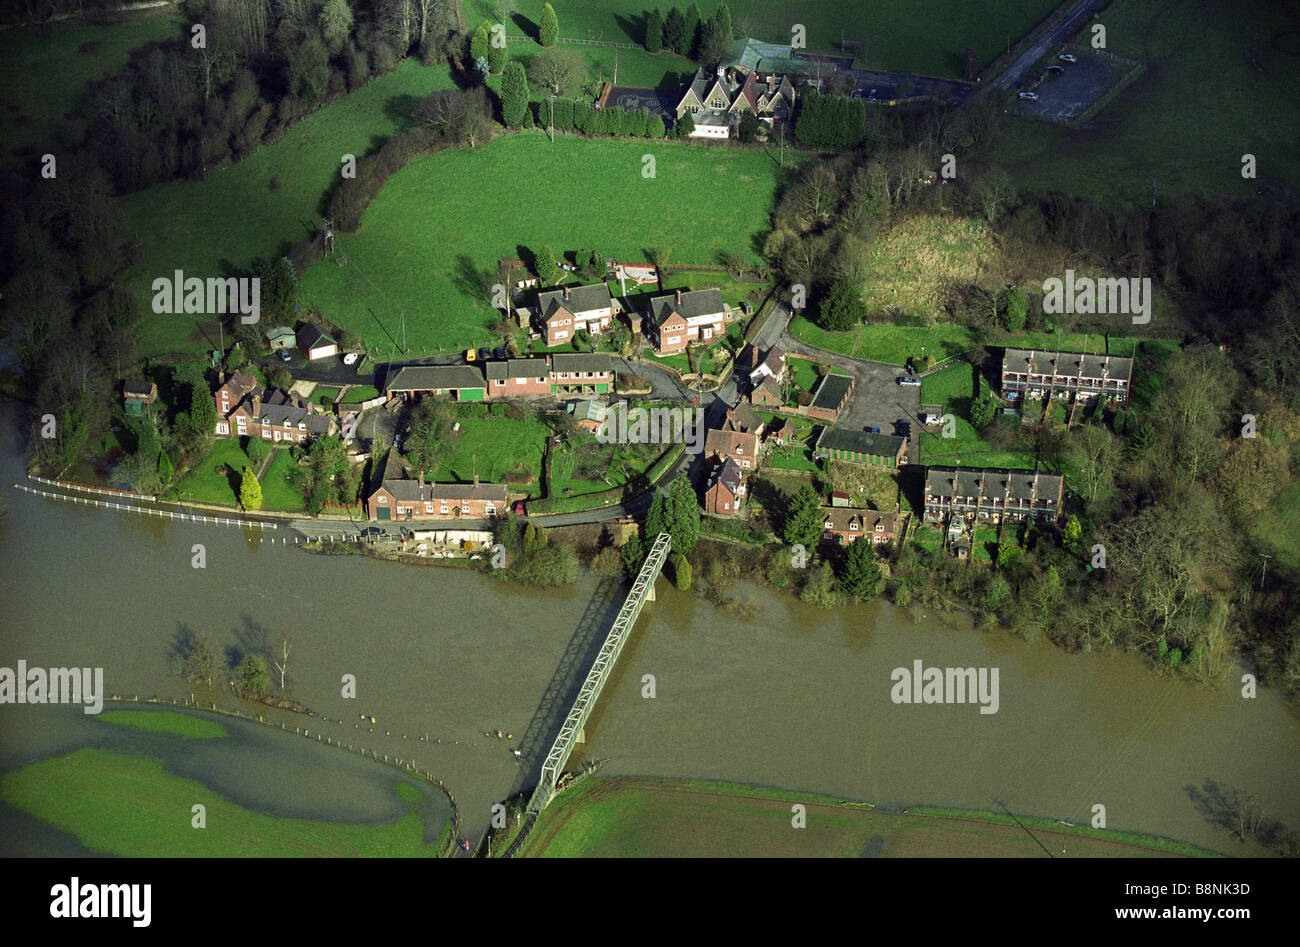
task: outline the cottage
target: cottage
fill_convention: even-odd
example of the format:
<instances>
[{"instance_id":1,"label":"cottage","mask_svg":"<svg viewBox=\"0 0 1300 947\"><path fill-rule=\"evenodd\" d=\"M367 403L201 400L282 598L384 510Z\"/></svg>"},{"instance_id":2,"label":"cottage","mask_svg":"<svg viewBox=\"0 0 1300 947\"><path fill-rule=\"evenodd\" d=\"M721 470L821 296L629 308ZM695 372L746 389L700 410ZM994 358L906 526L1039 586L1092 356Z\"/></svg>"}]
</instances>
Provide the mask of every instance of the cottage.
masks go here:
<instances>
[{"instance_id":1,"label":"cottage","mask_svg":"<svg viewBox=\"0 0 1300 947\"><path fill-rule=\"evenodd\" d=\"M806 415L823 421L833 423L847 403L854 386L854 379L850 376L831 373L823 376L814 392L812 400L806 409Z\"/></svg>"},{"instance_id":2,"label":"cottage","mask_svg":"<svg viewBox=\"0 0 1300 947\"><path fill-rule=\"evenodd\" d=\"M715 288L684 292L678 289L675 293L651 299L648 316L643 322L643 327L659 355L670 355L684 351L690 342L696 341L708 343L722 336L731 312L723 301L720 290Z\"/></svg>"},{"instance_id":3,"label":"cottage","mask_svg":"<svg viewBox=\"0 0 1300 947\"><path fill-rule=\"evenodd\" d=\"M932 467L926 471L924 517L927 522L942 523L958 517L970 522L981 520L999 523L1005 518L1009 521L1020 522L1030 519L1041 522L1055 522L1059 516L1063 493L1063 477L1058 474L1024 471Z\"/></svg>"},{"instance_id":4,"label":"cottage","mask_svg":"<svg viewBox=\"0 0 1300 947\"><path fill-rule=\"evenodd\" d=\"M591 334L600 334L608 328L615 312L615 306L606 284L602 282L579 286L569 286L538 293L536 325L549 346L571 341L578 331L585 330Z\"/></svg>"},{"instance_id":5,"label":"cottage","mask_svg":"<svg viewBox=\"0 0 1300 947\"><path fill-rule=\"evenodd\" d=\"M869 536L872 545L882 546L898 541L898 513L836 506L821 507L823 518L823 540L846 546L864 536Z\"/></svg>"},{"instance_id":6,"label":"cottage","mask_svg":"<svg viewBox=\"0 0 1300 947\"><path fill-rule=\"evenodd\" d=\"M236 373L222 382L214 394L218 416L213 432L219 436L259 437L274 443L285 442L302 444L316 437L332 434L337 430L336 418L318 411L316 406L295 394L278 391L266 392L254 377L242 373Z\"/></svg>"},{"instance_id":7,"label":"cottage","mask_svg":"<svg viewBox=\"0 0 1300 947\"><path fill-rule=\"evenodd\" d=\"M757 356L759 350L752 344L749 348L749 356L752 366L749 370L749 378L751 389L758 386L765 378L770 378L779 383L783 380L786 368L786 355L780 347L773 346L760 361Z\"/></svg>"},{"instance_id":8,"label":"cottage","mask_svg":"<svg viewBox=\"0 0 1300 947\"><path fill-rule=\"evenodd\" d=\"M488 386L486 395L491 399L549 394L551 390L548 380L549 362L545 357L511 359L487 362L485 368Z\"/></svg>"},{"instance_id":9,"label":"cottage","mask_svg":"<svg viewBox=\"0 0 1300 947\"><path fill-rule=\"evenodd\" d=\"M815 447L814 456L818 459L832 459L873 466L896 468L907 463L907 439L893 435L877 434L839 428L826 428L819 437Z\"/></svg>"},{"instance_id":10,"label":"cottage","mask_svg":"<svg viewBox=\"0 0 1300 947\"><path fill-rule=\"evenodd\" d=\"M448 395L455 401L470 402L483 401L487 394L483 375L477 367L470 365L436 365L432 366L411 366L402 368L385 382L385 391L388 398L414 399L426 395Z\"/></svg>"},{"instance_id":11,"label":"cottage","mask_svg":"<svg viewBox=\"0 0 1300 947\"><path fill-rule=\"evenodd\" d=\"M1133 364L1132 358L1080 353L1005 349L1001 372L1001 393L1004 398L1017 399L1022 397L1067 399L1073 397L1088 400L1098 397L1124 402L1128 400Z\"/></svg>"},{"instance_id":12,"label":"cottage","mask_svg":"<svg viewBox=\"0 0 1300 947\"><path fill-rule=\"evenodd\" d=\"M507 489L505 484L480 483L476 477L472 484L426 483L422 472L413 479L395 450L390 450L379 479L367 500L367 512L371 521L427 519L491 519L507 511Z\"/></svg>"},{"instance_id":13,"label":"cottage","mask_svg":"<svg viewBox=\"0 0 1300 947\"><path fill-rule=\"evenodd\" d=\"M757 434L721 429L712 429L707 432L704 447L704 454L707 459L720 462L732 459L744 470L752 470L758 466L759 438Z\"/></svg>"},{"instance_id":14,"label":"cottage","mask_svg":"<svg viewBox=\"0 0 1300 947\"><path fill-rule=\"evenodd\" d=\"M706 512L712 515L726 516L739 514L747 490L742 469L735 460L730 459L713 467L705 492L704 507Z\"/></svg>"},{"instance_id":15,"label":"cottage","mask_svg":"<svg viewBox=\"0 0 1300 947\"><path fill-rule=\"evenodd\" d=\"M741 400L734 406L727 409L722 429L726 431L733 431L747 434L751 434L761 437L764 429L764 422L749 403Z\"/></svg>"},{"instance_id":16,"label":"cottage","mask_svg":"<svg viewBox=\"0 0 1300 947\"><path fill-rule=\"evenodd\" d=\"M782 407L781 385L775 377L764 376L757 386L750 392L750 402L753 407L759 407L773 409Z\"/></svg>"},{"instance_id":17,"label":"cottage","mask_svg":"<svg viewBox=\"0 0 1300 947\"><path fill-rule=\"evenodd\" d=\"M339 351L338 344L331 338L318 326L308 322L296 335L296 340L299 348L310 361L337 355Z\"/></svg>"}]
</instances>

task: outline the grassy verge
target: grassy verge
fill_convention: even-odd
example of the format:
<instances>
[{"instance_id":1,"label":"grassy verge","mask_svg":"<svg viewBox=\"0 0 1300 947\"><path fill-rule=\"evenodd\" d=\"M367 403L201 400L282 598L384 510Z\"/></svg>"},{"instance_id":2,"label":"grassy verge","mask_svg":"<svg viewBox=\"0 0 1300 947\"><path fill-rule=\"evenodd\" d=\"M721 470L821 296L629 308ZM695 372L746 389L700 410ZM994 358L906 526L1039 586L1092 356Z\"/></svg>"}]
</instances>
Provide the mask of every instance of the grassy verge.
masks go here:
<instances>
[{"instance_id":1,"label":"grassy verge","mask_svg":"<svg viewBox=\"0 0 1300 947\"><path fill-rule=\"evenodd\" d=\"M185 714L168 711L140 711L110 710L100 714L99 719L112 723L133 727L150 732L171 734L187 738L210 739L225 737L228 731L218 722Z\"/></svg>"},{"instance_id":2,"label":"grassy verge","mask_svg":"<svg viewBox=\"0 0 1300 947\"><path fill-rule=\"evenodd\" d=\"M60 757L31 764L5 776L0 788L7 803L75 836L84 845L100 853L129 857L434 857L441 847L424 843L425 821L419 811L420 791L405 783L395 783L395 790L408 810L397 822L366 825L278 817L238 805L199 782L170 774L159 760L92 749L82 749ZM208 819L220 830L194 831L187 814L195 803L205 805Z\"/></svg>"}]
</instances>

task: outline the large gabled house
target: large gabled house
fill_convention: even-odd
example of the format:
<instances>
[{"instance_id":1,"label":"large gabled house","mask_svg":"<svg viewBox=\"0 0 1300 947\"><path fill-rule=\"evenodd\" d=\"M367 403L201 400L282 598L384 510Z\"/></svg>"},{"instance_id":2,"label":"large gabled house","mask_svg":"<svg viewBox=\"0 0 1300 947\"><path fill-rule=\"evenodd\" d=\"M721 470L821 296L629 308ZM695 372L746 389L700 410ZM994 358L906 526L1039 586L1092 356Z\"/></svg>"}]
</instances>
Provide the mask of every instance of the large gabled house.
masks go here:
<instances>
[{"instance_id":1,"label":"large gabled house","mask_svg":"<svg viewBox=\"0 0 1300 947\"><path fill-rule=\"evenodd\" d=\"M236 373L222 382L214 394L217 411L214 433L220 436L251 436L274 442L304 443L315 437L333 434L337 426L334 417L315 410L317 406L295 394L278 391L267 392L251 375Z\"/></svg>"},{"instance_id":2,"label":"large gabled house","mask_svg":"<svg viewBox=\"0 0 1300 947\"><path fill-rule=\"evenodd\" d=\"M731 312L723 301L720 290L715 288L692 291L681 291L653 298L650 302L649 314L642 324L643 331L652 343L658 355L669 355L684 352L690 342L708 343L722 336Z\"/></svg>"},{"instance_id":3,"label":"large gabled house","mask_svg":"<svg viewBox=\"0 0 1300 947\"><path fill-rule=\"evenodd\" d=\"M722 463L716 464L711 471L704 498L704 508L707 513L721 516L734 515L740 512L747 491L742 468L734 459L728 459Z\"/></svg>"},{"instance_id":4,"label":"large gabled house","mask_svg":"<svg viewBox=\"0 0 1300 947\"><path fill-rule=\"evenodd\" d=\"M579 286L566 286L538 293L538 304L535 316L536 328L544 336L547 346L570 342L578 331L584 330L593 335L602 333L608 328L615 313L615 306L607 285L601 282Z\"/></svg>"},{"instance_id":5,"label":"large gabled house","mask_svg":"<svg viewBox=\"0 0 1300 947\"><path fill-rule=\"evenodd\" d=\"M744 433L735 430L721 429L711 429L705 435L704 455L708 459L720 462L732 459L744 470L754 470L758 465L760 439L756 433Z\"/></svg>"},{"instance_id":6,"label":"large gabled house","mask_svg":"<svg viewBox=\"0 0 1300 947\"><path fill-rule=\"evenodd\" d=\"M792 112L795 99L795 89L788 77L771 74L764 75L744 66L718 67L713 73L700 68L683 92L675 108L677 120L690 113L695 127L691 137L727 138L739 123L740 116L747 112L759 117L778 119L787 117Z\"/></svg>"}]
</instances>

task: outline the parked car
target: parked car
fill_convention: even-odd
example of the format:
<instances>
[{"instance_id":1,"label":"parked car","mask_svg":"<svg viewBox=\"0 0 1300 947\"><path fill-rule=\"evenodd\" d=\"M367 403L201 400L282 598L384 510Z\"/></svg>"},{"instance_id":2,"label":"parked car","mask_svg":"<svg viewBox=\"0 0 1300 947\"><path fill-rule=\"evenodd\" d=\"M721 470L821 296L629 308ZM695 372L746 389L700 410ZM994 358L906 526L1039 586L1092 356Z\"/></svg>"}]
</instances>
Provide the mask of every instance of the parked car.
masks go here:
<instances>
[{"instance_id":1,"label":"parked car","mask_svg":"<svg viewBox=\"0 0 1300 947\"><path fill-rule=\"evenodd\" d=\"M1061 53L1057 58L1062 61L1068 63L1073 63L1077 62L1077 56L1069 53Z\"/></svg>"},{"instance_id":2,"label":"parked car","mask_svg":"<svg viewBox=\"0 0 1300 947\"><path fill-rule=\"evenodd\" d=\"M349 366L354 365L360 357L360 353L348 353L343 356L343 363Z\"/></svg>"},{"instance_id":3,"label":"parked car","mask_svg":"<svg viewBox=\"0 0 1300 947\"><path fill-rule=\"evenodd\" d=\"M1057 65L1052 65L1047 67L1046 72L1049 77L1055 77L1064 74L1064 67Z\"/></svg>"},{"instance_id":4,"label":"parked car","mask_svg":"<svg viewBox=\"0 0 1300 947\"><path fill-rule=\"evenodd\" d=\"M475 349L469 349L465 351L464 357L467 362L474 362L477 358L477 353Z\"/></svg>"},{"instance_id":5,"label":"parked car","mask_svg":"<svg viewBox=\"0 0 1300 947\"><path fill-rule=\"evenodd\" d=\"M921 383L920 379L912 376L901 376L897 379L897 383L901 386L912 387L919 387Z\"/></svg>"},{"instance_id":6,"label":"parked car","mask_svg":"<svg viewBox=\"0 0 1300 947\"><path fill-rule=\"evenodd\" d=\"M513 513L517 515L526 515L526 508L525 501L516 501L513 507Z\"/></svg>"},{"instance_id":7,"label":"parked car","mask_svg":"<svg viewBox=\"0 0 1300 947\"><path fill-rule=\"evenodd\" d=\"M1028 91L1023 91L1018 94L1018 98L1022 100L1033 101L1037 101L1039 97L1036 92Z\"/></svg>"},{"instance_id":8,"label":"parked car","mask_svg":"<svg viewBox=\"0 0 1300 947\"><path fill-rule=\"evenodd\" d=\"M486 361L492 357L492 352L488 347L484 347L479 350L478 355L479 359Z\"/></svg>"},{"instance_id":9,"label":"parked car","mask_svg":"<svg viewBox=\"0 0 1300 947\"><path fill-rule=\"evenodd\" d=\"M503 359L507 357L507 350L503 347L497 347L493 352L493 356L498 359Z\"/></svg>"},{"instance_id":10,"label":"parked car","mask_svg":"<svg viewBox=\"0 0 1300 947\"><path fill-rule=\"evenodd\" d=\"M868 433L877 434L881 434L881 429L877 426L867 426L864 430Z\"/></svg>"},{"instance_id":11,"label":"parked car","mask_svg":"<svg viewBox=\"0 0 1300 947\"><path fill-rule=\"evenodd\" d=\"M276 354L279 359L284 362L289 362L292 357L292 353L287 349L279 349Z\"/></svg>"}]
</instances>

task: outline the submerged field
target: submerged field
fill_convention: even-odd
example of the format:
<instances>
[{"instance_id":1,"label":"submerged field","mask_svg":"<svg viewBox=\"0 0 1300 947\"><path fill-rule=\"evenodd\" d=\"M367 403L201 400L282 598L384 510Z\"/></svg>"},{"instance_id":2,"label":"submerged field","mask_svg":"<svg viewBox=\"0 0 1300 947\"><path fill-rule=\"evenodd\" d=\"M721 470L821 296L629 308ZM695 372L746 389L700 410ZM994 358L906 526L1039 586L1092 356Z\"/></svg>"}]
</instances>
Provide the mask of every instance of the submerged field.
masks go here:
<instances>
[{"instance_id":1,"label":"submerged field","mask_svg":"<svg viewBox=\"0 0 1300 947\"><path fill-rule=\"evenodd\" d=\"M553 144L543 132L503 135L484 147L446 151L419 158L392 177L368 209L357 233L340 235L337 246L346 263L316 262L302 278L302 292L307 301L384 355L400 349L402 337L411 353L447 352L492 340L488 327L496 316L483 286L501 258L517 258L521 247L533 250L549 245L557 254L589 247L619 259L644 260L647 248L667 248L670 264L716 265L721 251L734 250L759 263L756 243L767 228L779 169L775 157L762 150L718 149L671 142L557 137ZM646 174L648 156L654 157L653 176Z\"/></svg>"},{"instance_id":2,"label":"submerged field","mask_svg":"<svg viewBox=\"0 0 1300 947\"><path fill-rule=\"evenodd\" d=\"M1079 857L1122 857L1204 853L1187 845L1158 839L1076 828L985 813L911 810L904 812L881 812L864 805L816 795L723 783L645 778L590 779L558 797L544 812L520 853L532 857L823 857L1040 857L1046 854ZM794 805L806 807L806 828L794 827Z\"/></svg>"}]
</instances>

